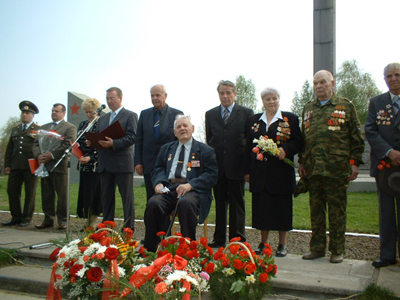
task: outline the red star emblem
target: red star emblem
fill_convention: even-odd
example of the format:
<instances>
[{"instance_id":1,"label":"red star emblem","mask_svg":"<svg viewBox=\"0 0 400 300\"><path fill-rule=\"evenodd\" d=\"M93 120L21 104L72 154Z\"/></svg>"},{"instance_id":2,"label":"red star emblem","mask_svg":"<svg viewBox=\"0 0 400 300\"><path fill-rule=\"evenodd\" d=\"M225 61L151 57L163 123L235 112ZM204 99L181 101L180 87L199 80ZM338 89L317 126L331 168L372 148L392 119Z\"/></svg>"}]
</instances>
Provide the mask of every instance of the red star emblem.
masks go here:
<instances>
[{"instance_id":1,"label":"red star emblem","mask_svg":"<svg viewBox=\"0 0 400 300\"><path fill-rule=\"evenodd\" d=\"M72 111L71 115L76 114L78 115L79 114L78 111L80 107L80 105L79 107L76 103L76 101L73 106L70 107Z\"/></svg>"}]
</instances>

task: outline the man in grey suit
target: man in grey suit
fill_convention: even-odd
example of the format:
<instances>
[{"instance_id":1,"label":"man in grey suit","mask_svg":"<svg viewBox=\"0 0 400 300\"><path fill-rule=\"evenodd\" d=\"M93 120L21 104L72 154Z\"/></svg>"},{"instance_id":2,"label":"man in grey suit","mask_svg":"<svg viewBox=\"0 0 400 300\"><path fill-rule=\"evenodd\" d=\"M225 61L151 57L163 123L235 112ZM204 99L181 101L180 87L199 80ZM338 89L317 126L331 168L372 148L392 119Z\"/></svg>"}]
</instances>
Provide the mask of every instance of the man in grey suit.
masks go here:
<instances>
[{"instance_id":1,"label":"man in grey suit","mask_svg":"<svg viewBox=\"0 0 400 300\"><path fill-rule=\"evenodd\" d=\"M400 250L400 199L387 194L380 185L380 172L378 166L381 160L387 160L392 166L400 167L400 117L399 108L400 102L399 98L400 94L400 63L391 63L384 68L384 79L390 91L370 99L368 115L366 120L365 127L366 137L371 147L371 160L370 175L375 178L378 187L380 230L380 257L371 264L377 268L383 267L396 263L396 242ZM397 208L397 226L396 223L396 206Z\"/></svg>"},{"instance_id":2,"label":"man in grey suit","mask_svg":"<svg viewBox=\"0 0 400 300\"><path fill-rule=\"evenodd\" d=\"M175 140L173 129L173 125L176 115L183 114L183 112L174 108L168 106L166 102L167 94L165 86L159 84L152 87L150 91L153 107L143 110L140 115L137 128L137 133L135 145L135 156L134 161L136 173L144 177L147 196L147 202L154 194L154 189L151 180L151 173L161 147L165 144Z\"/></svg>"},{"instance_id":3,"label":"man in grey suit","mask_svg":"<svg viewBox=\"0 0 400 300\"><path fill-rule=\"evenodd\" d=\"M237 92L235 84L230 81L222 81L219 82L217 89L221 104L218 106L206 112L205 121L207 143L215 150L218 164L218 182L214 189L214 194L216 206L216 225L214 235L214 239L209 245L212 247L218 247L225 246L226 240L227 210L229 204L229 240L236 237L240 237L242 241L246 241L245 234L245 212L244 187L245 183L244 178L244 173L245 149L247 130L247 125L249 118L254 115L251 109L235 104L235 100Z\"/></svg>"},{"instance_id":4,"label":"man in grey suit","mask_svg":"<svg viewBox=\"0 0 400 300\"><path fill-rule=\"evenodd\" d=\"M160 239L156 234L160 231L167 231L169 216L177 206L182 235L192 240L196 240L196 227L198 223L203 223L209 212L212 200L211 189L217 182L217 164L214 150L210 147L192 138L194 127L191 122L189 116L178 115L174 124L174 132L178 139L178 141L171 142L163 146L160 151L152 173L153 186L155 190L155 194L149 201L145 213L144 219L146 227L144 246L151 252L155 252Z\"/></svg>"},{"instance_id":5,"label":"man in grey suit","mask_svg":"<svg viewBox=\"0 0 400 300\"><path fill-rule=\"evenodd\" d=\"M49 172L49 176L41 179L42 199L42 208L45 215L44 221L39 225L34 226L38 229L43 229L54 226L55 215L57 215L58 223L58 230L66 229L67 214L68 196L68 156L65 156L55 169L51 171L63 155L70 146L70 142L75 140L76 136L76 126L64 120L66 113L66 107L60 103L55 103L52 109L52 118L53 122L48 123L42 126L42 129L55 131L64 137L61 146L54 151L41 154L39 143L36 139L33 145L33 153L40 163L44 163L46 168ZM56 193L58 197L57 211L55 207Z\"/></svg>"},{"instance_id":6,"label":"man in grey suit","mask_svg":"<svg viewBox=\"0 0 400 300\"><path fill-rule=\"evenodd\" d=\"M123 94L120 88L112 87L107 90L106 100L111 111L100 118L98 125L98 131L101 132L113 123L119 121L126 135L118 139L114 139L107 137L98 143L104 148L99 150L98 166L102 184L103 208L103 221L113 221L115 209L115 192L116 186L118 186L122 200L124 212L124 227L128 227L134 229L135 212L134 203L133 178L134 162L134 147L138 118L136 113L126 109L122 105Z\"/></svg>"}]
</instances>

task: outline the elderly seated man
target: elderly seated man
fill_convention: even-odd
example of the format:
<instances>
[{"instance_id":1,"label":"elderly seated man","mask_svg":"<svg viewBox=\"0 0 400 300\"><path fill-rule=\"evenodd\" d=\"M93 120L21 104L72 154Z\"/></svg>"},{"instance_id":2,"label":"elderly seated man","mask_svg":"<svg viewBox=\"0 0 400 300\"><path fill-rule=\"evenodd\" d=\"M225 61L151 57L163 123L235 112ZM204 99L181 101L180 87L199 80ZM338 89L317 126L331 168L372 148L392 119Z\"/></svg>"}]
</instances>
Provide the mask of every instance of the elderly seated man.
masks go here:
<instances>
[{"instance_id":1,"label":"elderly seated man","mask_svg":"<svg viewBox=\"0 0 400 300\"><path fill-rule=\"evenodd\" d=\"M196 227L198 223L203 223L209 212L212 200L211 188L216 184L218 171L215 152L212 148L205 144L195 140L192 136L194 129L189 116L177 115L174 124L174 133L178 140L164 145L160 151L152 173L152 182L155 189L155 195L151 197L147 205L144 218L146 229L144 246L148 251L155 252L161 239L156 235L160 231L166 231L169 223L169 216L177 206L182 235L192 240L196 240Z\"/></svg>"}]
</instances>

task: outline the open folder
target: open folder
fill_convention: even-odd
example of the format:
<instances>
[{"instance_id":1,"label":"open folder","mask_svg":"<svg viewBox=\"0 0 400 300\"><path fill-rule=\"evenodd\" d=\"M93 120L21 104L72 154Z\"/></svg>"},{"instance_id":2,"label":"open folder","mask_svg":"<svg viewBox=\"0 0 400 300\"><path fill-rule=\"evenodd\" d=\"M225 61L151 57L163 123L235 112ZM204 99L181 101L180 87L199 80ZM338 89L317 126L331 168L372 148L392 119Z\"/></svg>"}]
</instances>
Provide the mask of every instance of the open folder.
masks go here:
<instances>
[{"instance_id":1,"label":"open folder","mask_svg":"<svg viewBox=\"0 0 400 300\"><path fill-rule=\"evenodd\" d=\"M87 132L84 134L87 139L91 142L91 147L97 149L105 149L99 144L99 140L105 140L105 137L108 137L112 139L119 139L126 136L126 134L121 125L119 121L117 121L113 123L108 127L99 133Z\"/></svg>"}]
</instances>

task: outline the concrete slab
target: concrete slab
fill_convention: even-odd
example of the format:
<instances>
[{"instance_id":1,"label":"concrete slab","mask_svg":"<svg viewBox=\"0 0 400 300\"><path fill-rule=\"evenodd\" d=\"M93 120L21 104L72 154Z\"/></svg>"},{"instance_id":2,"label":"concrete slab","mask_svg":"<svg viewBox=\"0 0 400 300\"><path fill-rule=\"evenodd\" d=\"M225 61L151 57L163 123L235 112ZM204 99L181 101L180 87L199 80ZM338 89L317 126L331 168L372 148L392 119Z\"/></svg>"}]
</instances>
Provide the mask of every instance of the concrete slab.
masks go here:
<instances>
[{"instance_id":1,"label":"concrete slab","mask_svg":"<svg viewBox=\"0 0 400 300\"><path fill-rule=\"evenodd\" d=\"M396 295L396 296L400 297L400 263L395 264L397 265L392 265L387 267L381 268L379 274L378 278L377 283L379 286L387 288L393 291Z\"/></svg>"}]
</instances>

